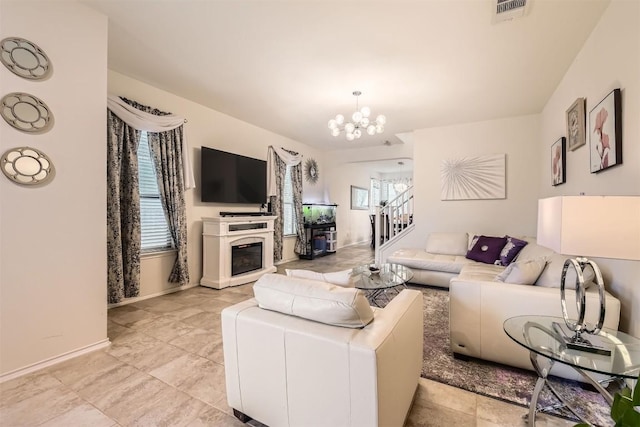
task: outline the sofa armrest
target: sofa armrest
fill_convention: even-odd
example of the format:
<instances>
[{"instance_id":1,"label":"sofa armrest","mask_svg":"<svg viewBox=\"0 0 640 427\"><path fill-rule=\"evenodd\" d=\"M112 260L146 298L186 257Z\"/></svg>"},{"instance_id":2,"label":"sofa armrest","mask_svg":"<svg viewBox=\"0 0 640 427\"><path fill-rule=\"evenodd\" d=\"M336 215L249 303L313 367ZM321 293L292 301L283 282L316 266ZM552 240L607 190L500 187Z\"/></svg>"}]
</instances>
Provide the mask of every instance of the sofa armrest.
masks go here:
<instances>
[{"instance_id":1,"label":"sofa armrest","mask_svg":"<svg viewBox=\"0 0 640 427\"><path fill-rule=\"evenodd\" d=\"M485 281L469 281L452 279L450 286L450 326L452 351L468 355L530 369L527 351L510 340L503 330L503 322L510 317L529 314L562 317L559 288L550 288ZM620 316L620 301L606 291L604 327L617 330ZM596 323L599 313L599 297L596 287L590 287L586 293L587 310L585 318L588 322ZM568 314L574 318L578 316L575 304L575 290L566 290Z\"/></svg>"},{"instance_id":2,"label":"sofa armrest","mask_svg":"<svg viewBox=\"0 0 640 427\"><path fill-rule=\"evenodd\" d=\"M376 310L373 322L354 336L351 342L351 380L357 383L365 383L368 378L377 378L377 384L373 384L377 390L378 419L376 425L382 426L403 425L411 405L422 367L423 343L424 336L423 327L423 293L416 290L403 290L381 310ZM371 358L369 354L372 349L375 353L375 358ZM366 413L366 406L356 412ZM360 401L355 404L367 405L367 402Z\"/></svg>"}]
</instances>

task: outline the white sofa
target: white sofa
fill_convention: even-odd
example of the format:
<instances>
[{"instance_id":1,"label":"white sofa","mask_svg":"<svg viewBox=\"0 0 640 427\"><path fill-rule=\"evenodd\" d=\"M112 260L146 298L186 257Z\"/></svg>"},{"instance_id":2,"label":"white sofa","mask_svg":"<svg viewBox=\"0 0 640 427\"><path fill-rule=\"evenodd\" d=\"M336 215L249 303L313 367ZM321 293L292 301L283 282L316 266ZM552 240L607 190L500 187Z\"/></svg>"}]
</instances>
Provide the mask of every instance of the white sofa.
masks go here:
<instances>
[{"instance_id":1,"label":"white sofa","mask_svg":"<svg viewBox=\"0 0 640 427\"><path fill-rule=\"evenodd\" d=\"M560 280L562 267L567 256L560 255L548 248L536 244L534 239L524 238L528 243L520 252L514 262L523 263L544 258L546 265L540 275L533 284L516 284L497 281L496 276L504 271L505 267L480 263L465 258L464 254L469 248L470 241L468 233L433 233L428 237L427 251L420 249L403 249L393 254L387 261L406 265L414 270L414 283L449 287L450 306L449 321L451 350L455 354L474 357L527 369L532 369L528 351L511 340L502 329L505 319L520 315L545 315L562 317L560 298ZM620 316L620 301L609 293L605 291L606 303L605 327L617 330ZM587 322L596 323L599 312L599 298L597 286L590 286L586 291L587 311ZM575 291L568 289L566 295L569 314L576 319ZM554 368L554 374L573 379L579 379L571 370Z\"/></svg>"},{"instance_id":2,"label":"white sofa","mask_svg":"<svg viewBox=\"0 0 640 427\"><path fill-rule=\"evenodd\" d=\"M254 298L227 308L222 312L222 326L227 398L237 417L244 421L249 417L271 426L401 426L410 409L422 366L423 322L422 315L422 294L414 290L404 290L383 309L371 309L361 290L345 288L318 281L278 275L266 274L254 286Z\"/></svg>"}]
</instances>

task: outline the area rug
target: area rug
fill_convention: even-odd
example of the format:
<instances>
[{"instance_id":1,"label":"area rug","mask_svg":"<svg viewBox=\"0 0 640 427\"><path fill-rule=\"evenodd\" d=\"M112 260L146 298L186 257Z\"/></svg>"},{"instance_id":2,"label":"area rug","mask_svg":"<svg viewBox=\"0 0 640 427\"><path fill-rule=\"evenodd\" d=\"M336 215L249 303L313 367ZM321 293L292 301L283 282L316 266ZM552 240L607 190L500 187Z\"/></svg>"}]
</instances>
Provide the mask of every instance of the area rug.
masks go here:
<instances>
[{"instance_id":1,"label":"area rug","mask_svg":"<svg viewBox=\"0 0 640 427\"><path fill-rule=\"evenodd\" d=\"M424 345L422 377L479 394L527 407L537 379L534 372L472 358L465 360L454 359L449 342L449 293L445 290L426 288L420 288L423 294L424 305ZM566 399L579 411L581 416L590 422L603 427L613 425L609 413L609 406L599 393L582 388L581 383L553 377L553 384ZM540 405L547 406L560 403L546 388L539 398ZM549 413L565 418L575 420L574 416L566 409L557 409Z\"/></svg>"}]
</instances>

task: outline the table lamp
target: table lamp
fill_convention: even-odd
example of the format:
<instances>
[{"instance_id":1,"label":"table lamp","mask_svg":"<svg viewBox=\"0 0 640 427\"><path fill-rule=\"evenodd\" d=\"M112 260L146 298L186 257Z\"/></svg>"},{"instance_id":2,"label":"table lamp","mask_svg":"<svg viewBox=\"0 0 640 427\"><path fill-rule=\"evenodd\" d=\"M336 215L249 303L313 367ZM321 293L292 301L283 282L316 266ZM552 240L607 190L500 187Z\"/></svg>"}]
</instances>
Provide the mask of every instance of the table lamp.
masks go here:
<instances>
[{"instance_id":1,"label":"table lamp","mask_svg":"<svg viewBox=\"0 0 640 427\"><path fill-rule=\"evenodd\" d=\"M598 352L581 333L596 334L601 330L605 315L605 303L604 284L601 272L596 263L586 257L593 257L632 260L640 260L640 197L634 196L562 196L540 199L538 203L537 243L552 249L561 254L581 255L575 258L567 259L563 267L561 279L561 302L563 317L567 326L574 334L567 344L569 348ZM586 302L583 270L589 265L593 268L599 292L600 308L599 321L590 328L585 320ZM576 321L571 320L567 312L565 293L566 272L570 267L576 270L576 305L578 316Z\"/></svg>"}]
</instances>

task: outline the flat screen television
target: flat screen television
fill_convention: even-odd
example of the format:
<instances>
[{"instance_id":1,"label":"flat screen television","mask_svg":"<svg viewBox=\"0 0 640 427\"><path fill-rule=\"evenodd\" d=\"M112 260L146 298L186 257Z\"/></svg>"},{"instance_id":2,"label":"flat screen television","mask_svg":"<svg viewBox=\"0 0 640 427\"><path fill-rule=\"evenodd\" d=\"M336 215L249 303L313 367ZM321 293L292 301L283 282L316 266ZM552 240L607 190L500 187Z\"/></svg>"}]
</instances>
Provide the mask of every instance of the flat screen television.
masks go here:
<instances>
[{"instance_id":1,"label":"flat screen television","mask_svg":"<svg viewBox=\"0 0 640 427\"><path fill-rule=\"evenodd\" d=\"M201 202L208 202L250 204L262 204L267 202L266 175L267 163L265 161L205 147L201 148Z\"/></svg>"}]
</instances>

